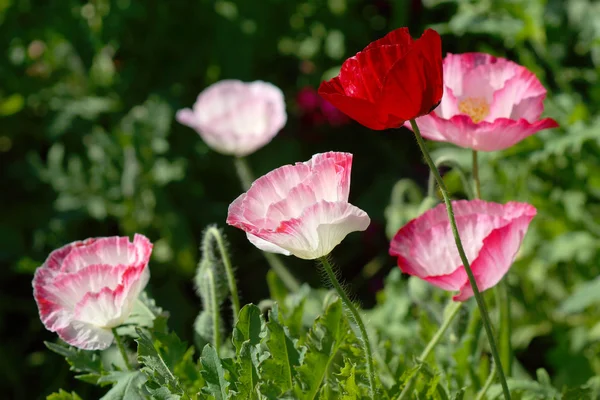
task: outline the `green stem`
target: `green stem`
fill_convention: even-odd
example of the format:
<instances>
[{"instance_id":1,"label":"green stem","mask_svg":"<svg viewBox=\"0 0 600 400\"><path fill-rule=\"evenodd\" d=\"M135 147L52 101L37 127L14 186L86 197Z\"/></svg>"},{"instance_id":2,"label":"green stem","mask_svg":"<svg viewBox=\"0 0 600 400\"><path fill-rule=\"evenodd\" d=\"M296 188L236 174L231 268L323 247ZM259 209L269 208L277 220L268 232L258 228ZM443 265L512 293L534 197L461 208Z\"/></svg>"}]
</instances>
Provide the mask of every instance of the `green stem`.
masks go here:
<instances>
[{"instance_id":1,"label":"green stem","mask_svg":"<svg viewBox=\"0 0 600 400\"><path fill-rule=\"evenodd\" d=\"M264 256L271 268L279 277L290 291L296 292L300 289L300 285L296 279L288 270L280 259L274 253L262 252ZM249 165L245 159L241 157L236 157L234 160L235 169L244 190L248 190L254 181L253 174Z\"/></svg>"},{"instance_id":2,"label":"green stem","mask_svg":"<svg viewBox=\"0 0 600 400\"><path fill-rule=\"evenodd\" d=\"M213 333L213 345L217 354L219 354L220 346L220 314L219 305L217 301L215 278L213 272L211 268L207 268L206 270L210 302L207 306L212 308L211 313L213 319L212 323Z\"/></svg>"},{"instance_id":3,"label":"green stem","mask_svg":"<svg viewBox=\"0 0 600 400\"><path fill-rule=\"evenodd\" d=\"M286 286L291 292L296 292L300 289L300 285L296 279L288 270L278 256L272 253L267 252L263 252L263 255L269 264L271 268L278 276Z\"/></svg>"},{"instance_id":4,"label":"green stem","mask_svg":"<svg viewBox=\"0 0 600 400\"><path fill-rule=\"evenodd\" d=\"M486 392L492 384L493 383L497 367L495 363L493 363L492 368L488 377L484 385L477 395L476 400L484 400Z\"/></svg>"},{"instance_id":5,"label":"green stem","mask_svg":"<svg viewBox=\"0 0 600 400\"><path fill-rule=\"evenodd\" d=\"M128 370L133 371L133 369L131 365L124 346L120 337L117 332L117 328L112 328L112 332L115 339L115 341L123 359L125 365Z\"/></svg>"},{"instance_id":6,"label":"green stem","mask_svg":"<svg viewBox=\"0 0 600 400\"><path fill-rule=\"evenodd\" d=\"M448 307L448 314L442 325L439 328L426 347L418 358L418 362L420 363L424 362L431 352L440 341L458 313L462 305L460 302L452 302ZM406 399L411 393L415 378L416 377L412 377L399 395L398 400Z\"/></svg>"},{"instance_id":7,"label":"green stem","mask_svg":"<svg viewBox=\"0 0 600 400\"><path fill-rule=\"evenodd\" d=\"M472 173L475 186L475 194L477 199L481 199L481 191L479 174L478 161L478 154L476 150L472 150Z\"/></svg>"},{"instance_id":8,"label":"green stem","mask_svg":"<svg viewBox=\"0 0 600 400\"><path fill-rule=\"evenodd\" d=\"M413 118L410 122L418 144L429 167L433 173L442 193L454 238L458 252L466 272L481 314L482 320L488 339L494 361L497 365L497 370L505 399L510 400L511 398L501 362L489 315L483 297L479 291L476 281L463 247L458 230L452 206L446 186L429 154L426 145L415 120Z\"/></svg>"},{"instance_id":9,"label":"green stem","mask_svg":"<svg viewBox=\"0 0 600 400\"><path fill-rule=\"evenodd\" d=\"M506 277L500 281L495 289L498 296L499 301L498 305L499 309L499 316L500 321L499 326L499 342L502 364L506 369L507 376L511 377L512 367L511 322L510 302L508 281L507 283Z\"/></svg>"},{"instance_id":10,"label":"green stem","mask_svg":"<svg viewBox=\"0 0 600 400\"><path fill-rule=\"evenodd\" d=\"M210 226L204 235L211 235L217 244L221 258L226 274L231 297L233 316L233 324L236 324L240 309L240 303L238 291L233 268L220 232L215 226Z\"/></svg>"},{"instance_id":11,"label":"green stem","mask_svg":"<svg viewBox=\"0 0 600 400\"><path fill-rule=\"evenodd\" d=\"M350 311L352 318L357 325L361 334L361 340L366 358L367 373L368 377L371 399L375 400L376 391L375 390L375 378L372 353L369 340L365 326L358 311L346 294L338 280L329 261L325 256L319 259L329 279L348 310Z\"/></svg>"}]
</instances>

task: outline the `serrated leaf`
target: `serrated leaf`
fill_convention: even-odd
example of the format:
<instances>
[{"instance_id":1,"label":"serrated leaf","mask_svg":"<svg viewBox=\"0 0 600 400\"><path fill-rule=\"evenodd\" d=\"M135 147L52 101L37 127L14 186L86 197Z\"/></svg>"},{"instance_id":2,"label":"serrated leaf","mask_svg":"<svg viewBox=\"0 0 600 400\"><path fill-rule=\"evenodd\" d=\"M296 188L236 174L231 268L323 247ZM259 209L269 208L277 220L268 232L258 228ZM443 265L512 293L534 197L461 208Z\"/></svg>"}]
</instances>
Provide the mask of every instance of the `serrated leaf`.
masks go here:
<instances>
[{"instance_id":1,"label":"serrated leaf","mask_svg":"<svg viewBox=\"0 0 600 400\"><path fill-rule=\"evenodd\" d=\"M138 344L138 361L144 366L142 370L150 380L158 385L167 387L173 394L180 395L184 395L185 393L179 382L178 378L174 375L173 370L175 360L174 357L177 353L183 355L179 349L179 344L173 338L175 334L162 336L172 341L167 346L173 346L174 349L163 350L161 343L157 341L158 350L154 343L155 339L148 331L137 328L136 332L139 338L135 340ZM145 385L151 389L159 389L154 385Z\"/></svg>"},{"instance_id":2,"label":"serrated leaf","mask_svg":"<svg viewBox=\"0 0 600 400\"><path fill-rule=\"evenodd\" d=\"M207 344L203 349L200 361L202 368L201 373L207 385L202 390L203 393L214 396L215 400L224 400L230 398L228 388L230 384L225 378L225 372L221 361L215 349L211 345Z\"/></svg>"},{"instance_id":3,"label":"serrated leaf","mask_svg":"<svg viewBox=\"0 0 600 400\"><path fill-rule=\"evenodd\" d=\"M338 375L341 378L339 384L341 391L341 395L340 400L360 400L369 398L367 393L363 387L358 385L356 381L356 365L352 363L348 360L346 360L344 366Z\"/></svg>"},{"instance_id":4,"label":"serrated leaf","mask_svg":"<svg viewBox=\"0 0 600 400\"><path fill-rule=\"evenodd\" d=\"M82 400L80 396L79 396L74 392L69 393L65 391L62 389L60 389L59 392L50 394L46 398L46 400Z\"/></svg>"},{"instance_id":5,"label":"serrated leaf","mask_svg":"<svg viewBox=\"0 0 600 400\"><path fill-rule=\"evenodd\" d=\"M260 364L259 369L262 380L266 383L260 388L267 393L276 393L280 395L288 391L293 388L296 372L295 368L300 365L301 357L300 352L296 349L295 344L284 326L280 325L279 318L278 307L276 303L270 313L269 322L265 323L267 332L261 343L261 344L271 355Z\"/></svg>"},{"instance_id":6,"label":"serrated leaf","mask_svg":"<svg viewBox=\"0 0 600 400\"><path fill-rule=\"evenodd\" d=\"M343 344L346 338L350 333L350 328L347 321L344 316L341 300L337 299L328 306L323 315L318 317L303 343L307 348L302 365L297 368L298 381L294 386L294 392L299 399L315 399L322 385L325 381L330 365Z\"/></svg>"},{"instance_id":7,"label":"serrated leaf","mask_svg":"<svg viewBox=\"0 0 600 400\"><path fill-rule=\"evenodd\" d=\"M113 386L100 400L144 400L146 399L141 390L143 385L147 379L143 372L139 371L114 371L106 375L101 377L98 381L99 384L108 383L113 383Z\"/></svg>"},{"instance_id":8,"label":"serrated leaf","mask_svg":"<svg viewBox=\"0 0 600 400\"><path fill-rule=\"evenodd\" d=\"M260 335L263 324L262 314L259 308L252 304L247 304L240 311L238 320L233 331L233 343L236 349L238 356L242 348L243 343L249 341L250 345L257 345L260 341Z\"/></svg>"},{"instance_id":9,"label":"serrated leaf","mask_svg":"<svg viewBox=\"0 0 600 400\"><path fill-rule=\"evenodd\" d=\"M77 372L84 372L85 374L81 375L86 382L95 383L103 373L102 361L96 352L78 349L71 346L52 343L48 342L44 342L44 343L48 349L64 357L71 367L70 370Z\"/></svg>"},{"instance_id":10,"label":"serrated leaf","mask_svg":"<svg viewBox=\"0 0 600 400\"><path fill-rule=\"evenodd\" d=\"M252 345L250 339L242 344L239 354L238 353L237 370L236 393L231 397L237 400L258 399L257 384L258 386L258 375L256 369L257 362L255 353L256 349L254 345Z\"/></svg>"}]
</instances>

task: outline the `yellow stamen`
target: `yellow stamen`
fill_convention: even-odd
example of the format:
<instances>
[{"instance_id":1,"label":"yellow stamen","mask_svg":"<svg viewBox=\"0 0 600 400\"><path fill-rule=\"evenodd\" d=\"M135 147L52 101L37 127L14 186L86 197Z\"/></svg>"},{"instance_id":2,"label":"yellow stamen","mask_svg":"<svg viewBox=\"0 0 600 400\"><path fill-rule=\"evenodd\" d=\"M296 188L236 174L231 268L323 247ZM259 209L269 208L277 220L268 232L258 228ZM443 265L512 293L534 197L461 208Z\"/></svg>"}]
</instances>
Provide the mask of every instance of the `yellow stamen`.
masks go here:
<instances>
[{"instance_id":1,"label":"yellow stamen","mask_svg":"<svg viewBox=\"0 0 600 400\"><path fill-rule=\"evenodd\" d=\"M469 97L460 101L458 105L458 110L463 114L469 115L474 123L478 123L485 119L489 113L489 105L484 98L474 97Z\"/></svg>"}]
</instances>

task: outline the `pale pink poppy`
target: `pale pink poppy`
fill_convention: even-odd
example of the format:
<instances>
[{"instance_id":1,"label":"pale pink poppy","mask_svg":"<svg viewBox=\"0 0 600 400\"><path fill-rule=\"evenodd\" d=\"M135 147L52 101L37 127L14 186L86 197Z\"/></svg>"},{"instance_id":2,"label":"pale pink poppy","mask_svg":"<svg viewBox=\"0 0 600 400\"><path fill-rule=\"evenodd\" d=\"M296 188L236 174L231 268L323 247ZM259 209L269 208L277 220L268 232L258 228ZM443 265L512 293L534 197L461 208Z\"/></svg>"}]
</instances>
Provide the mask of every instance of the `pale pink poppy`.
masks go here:
<instances>
[{"instance_id":1,"label":"pale pink poppy","mask_svg":"<svg viewBox=\"0 0 600 400\"><path fill-rule=\"evenodd\" d=\"M47 329L57 333L62 340L76 347L89 350L104 349L110 346L114 339L111 329L123 324L132 311L135 301L148 282L149 276L148 262L152 251L152 244L145 236L136 234L132 243L125 237L92 238L87 240L74 242L52 252L41 267L36 270L33 281L34 297L38 306L40 318Z\"/></svg>"},{"instance_id":2,"label":"pale pink poppy","mask_svg":"<svg viewBox=\"0 0 600 400\"><path fill-rule=\"evenodd\" d=\"M554 128L559 125L551 118L539 119L543 111L546 91L535 75L524 67L510 61L483 53L467 53L463 54L448 54L443 61L444 93L440 104L432 113L415 119L423 137L431 140L449 142L462 147L482 151L493 151L505 149L543 129ZM412 129L408 122L404 125Z\"/></svg>"},{"instance_id":3,"label":"pale pink poppy","mask_svg":"<svg viewBox=\"0 0 600 400\"><path fill-rule=\"evenodd\" d=\"M516 256L531 220L536 214L536 208L526 203L510 202L504 205L480 200L461 200L452 202L459 232L464 249L480 291L488 289L497 284L508 271ZM398 265L403 272L416 276L440 288L451 291L461 291L453 299L457 301L464 301L474 295L455 243L445 205L440 204L407 224L397 232L390 244L390 255L398 257Z\"/></svg>"},{"instance_id":4,"label":"pale pink poppy","mask_svg":"<svg viewBox=\"0 0 600 400\"><path fill-rule=\"evenodd\" d=\"M250 241L257 247L265 251L297 256L303 259L314 259L327 255L351 232L365 230L370 222L368 215L360 209L348 203L352 157L350 153L331 152L314 155L309 161L281 167L256 180L247 192L239 196L229 207L227 223L245 231Z\"/></svg>"},{"instance_id":5,"label":"pale pink poppy","mask_svg":"<svg viewBox=\"0 0 600 400\"><path fill-rule=\"evenodd\" d=\"M222 80L210 86L200 93L192 109L187 108L178 111L176 117L177 121L196 130L208 146L219 153L241 157L254 152L271 141L274 136L283 128L287 120L284 97L282 91L272 84L260 81L245 83L238 80Z\"/></svg>"}]
</instances>

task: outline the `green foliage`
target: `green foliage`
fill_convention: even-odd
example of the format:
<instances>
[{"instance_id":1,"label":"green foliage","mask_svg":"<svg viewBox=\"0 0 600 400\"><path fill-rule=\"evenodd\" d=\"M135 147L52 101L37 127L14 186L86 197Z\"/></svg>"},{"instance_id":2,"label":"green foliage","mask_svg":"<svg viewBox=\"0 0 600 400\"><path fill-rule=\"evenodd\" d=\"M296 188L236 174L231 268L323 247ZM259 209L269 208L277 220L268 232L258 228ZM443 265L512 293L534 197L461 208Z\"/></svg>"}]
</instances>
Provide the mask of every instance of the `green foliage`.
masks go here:
<instances>
[{"instance_id":1,"label":"green foliage","mask_svg":"<svg viewBox=\"0 0 600 400\"><path fill-rule=\"evenodd\" d=\"M490 358L477 309L468 302L445 336L423 364L415 361L443 320L448 295L414 278L405 279L387 256L388 240L400 226L437 203L436 193L425 190L427 174L410 135L404 131L371 133L353 123L340 127L316 126L295 98L304 86L316 88L321 80L336 73L343 59L393 28L409 25L415 37L428 25L442 32L444 52L484 51L514 60L535 72L548 90L545 113L559 122L561 128L540 132L504 152L479 153L483 198L497 202L527 201L539 209L508 277L514 358L510 383L514 398L596 399L600 397L600 317L598 281L600 267L600 4L591 0L438 0L378 2L362 0L267 0L259 6L245 0L146 2L96 0L55 2L0 0L0 40L6 55L1 61L0 103L3 205L0 225L1 261L0 317L4 346L0 351L0 372L9 398L40 398L54 390L48 399L115 398L295 398L297 393L317 399L359 399L365 395L364 366L356 337L331 293L321 288L318 272L308 261L284 260L304 285L297 293L290 293L240 231L222 229L232 243L223 247L235 258L242 299L272 308L267 316L252 305L230 320L226 300L232 293L224 271L224 258L214 237L205 234L198 252L202 227L224 222L229 203L242 192L230 159L212 152L193 131L173 121L177 110L191 105L200 90L219 79L265 80L279 85L287 97L288 123L280 135L248 160L258 176L284 164L307 159L316 152L337 149L355 153L351 201L370 214L373 222L367 233L350 235L333 253L352 291L362 303L376 362L380 399L396 398L409 379L415 378L414 396L424 398L474 399L490 374ZM60 367L55 356L43 352L42 341L56 338L42 329L31 295L31 274L52 250L76 239L144 232L154 242L149 292L170 314L170 326L197 349L187 347L167 328L167 314L144 293L119 333L126 341L137 338L139 363L132 372L117 369L115 348L99 353L46 342L48 348L68 360ZM469 151L431 142L435 161L444 161L445 180L455 199L469 196L458 170L471 171ZM499 321L492 292L485 294L494 321ZM201 295L202 310L192 299L193 282ZM501 389L494 384L485 397L497 399ZM81 382L68 380L69 367ZM194 330L188 325L198 315Z\"/></svg>"}]
</instances>

